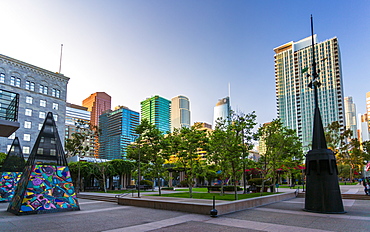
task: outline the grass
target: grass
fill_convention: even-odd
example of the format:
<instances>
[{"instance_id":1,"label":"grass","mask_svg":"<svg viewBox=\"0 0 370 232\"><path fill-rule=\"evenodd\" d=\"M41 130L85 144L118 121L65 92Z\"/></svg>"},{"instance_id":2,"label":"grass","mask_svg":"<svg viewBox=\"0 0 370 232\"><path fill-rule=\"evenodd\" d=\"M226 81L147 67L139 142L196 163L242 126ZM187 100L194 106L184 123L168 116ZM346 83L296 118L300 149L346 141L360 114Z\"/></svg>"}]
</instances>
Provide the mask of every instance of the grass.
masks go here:
<instances>
[{"instance_id":1,"label":"grass","mask_svg":"<svg viewBox=\"0 0 370 232\"><path fill-rule=\"evenodd\" d=\"M193 192L193 198L196 199L207 199L212 200L214 195L216 200L221 200L232 201L236 200L234 194L225 194L221 197L219 193L199 193ZM165 197L184 198L190 198L189 196L189 192L185 192L181 193L162 194L161 197ZM260 193L252 193L248 194L238 194L238 198L239 200L244 199L259 197L260 197ZM264 196L275 194L280 194L278 193L265 192L261 195ZM150 196L159 196L158 194L154 194Z\"/></svg>"},{"instance_id":2,"label":"grass","mask_svg":"<svg viewBox=\"0 0 370 232\"><path fill-rule=\"evenodd\" d=\"M357 182L353 182L355 183L349 182L339 182L339 185L356 185L359 183Z\"/></svg>"},{"instance_id":3,"label":"grass","mask_svg":"<svg viewBox=\"0 0 370 232\"><path fill-rule=\"evenodd\" d=\"M192 188L193 192L208 192L208 189L206 188ZM175 191L185 191L189 192L189 188L184 188L180 189L175 189Z\"/></svg>"}]
</instances>

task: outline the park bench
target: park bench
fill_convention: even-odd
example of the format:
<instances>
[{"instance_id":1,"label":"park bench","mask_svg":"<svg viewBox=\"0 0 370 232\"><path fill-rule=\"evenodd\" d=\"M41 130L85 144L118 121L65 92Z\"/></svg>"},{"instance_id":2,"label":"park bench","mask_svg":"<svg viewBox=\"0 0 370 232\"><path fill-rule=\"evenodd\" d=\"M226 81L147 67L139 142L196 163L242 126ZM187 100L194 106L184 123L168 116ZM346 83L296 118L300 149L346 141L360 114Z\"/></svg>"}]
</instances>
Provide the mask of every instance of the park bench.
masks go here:
<instances>
[{"instance_id":1,"label":"park bench","mask_svg":"<svg viewBox=\"0 0 370 232\"><path fill-rule=\"evenodd\" d=\"M290 187L289 185L290 189L295 187L295 183L291 184Z\"/></svg>"},{"instance_id":2,"label":"park bench","mask_svg":"<svg viewBox=\"0 0 370 232\"><path fill-rule=\"evenodd\" d=\"M207 186L208 192L209 193L211 191L220 191L221 190L221 186Z\"/></svg>"}]
</instances>

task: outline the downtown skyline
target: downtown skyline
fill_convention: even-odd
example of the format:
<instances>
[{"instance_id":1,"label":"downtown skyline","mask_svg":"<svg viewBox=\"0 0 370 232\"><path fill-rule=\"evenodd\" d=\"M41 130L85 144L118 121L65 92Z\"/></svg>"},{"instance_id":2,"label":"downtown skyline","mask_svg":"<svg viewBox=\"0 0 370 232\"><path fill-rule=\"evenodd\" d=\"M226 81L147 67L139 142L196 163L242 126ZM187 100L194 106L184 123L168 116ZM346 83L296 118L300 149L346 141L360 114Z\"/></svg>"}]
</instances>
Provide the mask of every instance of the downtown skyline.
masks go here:
<instances>
[{"instance_id":1,"label":"downtown skyline","mask_svg":"<svg viewBox=\"0 0 370 232\"><path fill-rule=\"evenodd\" d=\"M270 121L277 117L275 92L274 59L274 48L290 41L297 41L310 35L310 13L314 18L314 29L320 42L334 37L338 38L342 60L344 96L352 96L358 113L366 113L366 92L370 91L370 79L364 70L370 61L367 54L370 49L367 39L370 35L368 14L370 7L366 1L359 1L354 4L335 1L324 2L315 1L309 6L295 1L252 3L241 1L190 1L184 2L162 1L111 1L107 3L102 1L59 1L51 3L46 1L29 2L25 1L0 3L5 12L0 17L5 24L2 29L8 34L0 39L0 53L55 72L59 71L60 44L64 44L61 73L70 78L68 86L67 101L81 106L82 100L94 92L105 92L112 96L112 106L124 105L135 111L140 111L140 102L155 95L159 95L169 99L178 95L187 96L191 102L192 124L196 121L213 123L213 108L218 100L228 96L228 82L231 86L230 102L233 109L247 113L256 111L258 124Z\"/></svg>"}]
</instances>

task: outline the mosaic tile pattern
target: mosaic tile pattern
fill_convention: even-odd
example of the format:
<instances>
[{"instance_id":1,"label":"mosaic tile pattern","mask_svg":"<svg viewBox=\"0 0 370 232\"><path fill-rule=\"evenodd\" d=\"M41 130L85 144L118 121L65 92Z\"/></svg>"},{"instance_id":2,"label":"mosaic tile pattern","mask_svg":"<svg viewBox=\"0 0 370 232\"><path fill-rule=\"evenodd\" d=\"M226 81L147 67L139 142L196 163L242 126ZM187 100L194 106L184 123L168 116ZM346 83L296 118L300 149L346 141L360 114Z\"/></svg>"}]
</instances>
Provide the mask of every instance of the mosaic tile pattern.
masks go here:
<instances>
[{"instance_id":1,"label":"mosaic tile pattern","mask_svg":"<svg viewBox=\"0 0 370 232\"><path fill-rule=\"evenodd\" d=\"M0 173L0 202L5 202L10 201L13 197L17 184L19 181L22 174L22 172L4 172Z\"/></svg>"},{"instance_id":2,"label":"mosaic tile pattern","mask_svg":"<svg viewBox=\"0 0 370 232\"><path fill-rule=\"evenodd\" d=\"M79 210L79 205L76 196L69 169L67 166L39 165L27 166L19 183L14 196L7 210L18 215L27 214L47 213L52 212L64 211Z\"/></svg>"}]
</instances>

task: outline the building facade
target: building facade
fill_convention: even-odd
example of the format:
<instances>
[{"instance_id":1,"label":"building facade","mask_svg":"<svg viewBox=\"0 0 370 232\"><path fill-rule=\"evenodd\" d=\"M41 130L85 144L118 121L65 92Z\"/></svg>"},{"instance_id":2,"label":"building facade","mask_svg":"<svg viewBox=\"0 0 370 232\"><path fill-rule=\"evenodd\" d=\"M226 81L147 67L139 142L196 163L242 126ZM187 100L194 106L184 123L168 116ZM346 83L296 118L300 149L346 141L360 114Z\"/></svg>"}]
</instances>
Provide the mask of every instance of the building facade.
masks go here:
<instances>
[{"instance_id":1,"label":"building facade","mask_svg":"<svg viewBox=\"0 0 370 232\"><path fill-rule=\"evenodd\" d=\"M231 109L230 105L230 101L229 97L225 97L225 98L219 100L214 108L214 128L216 127L218 118L219 119L226 120L228 121L230 117Z\"/></svg>"},{"instance_id":2,"label":"building facade","mask_svg":"<svg viewBox=\"0 0 370 232\"><path fill-rule=\"evenodd\" d=\"M88 112L89 110L91 112L90 121L92 128L99 129L99 116L104 112L108 110L111 110L111 96L104 92L97 92L92 94L88 97L89 98L84 99L82 103L83 106L88 108ZM95 136L93 144L94 148L94 151L92 155L94 155L96 159L97 158L99 157L99 140L98 136Z\"/></svg>"},{"instance_id":3,"label":"building facade","mask_svg":"<svg viewBox=\"0 0 370 232\"><path fill-rule=\"evenodd\" d=\"M170 114L171 116L171 101L157 95L154 96L145 100L141 102L141 119L146 119L151 123L157 126L157 127L162 133L166 133L170 131L171 129Z\"/></svg>"},{"instance_id":4,"label":"building facade","mask_svg":"<svg viewBox=\"0 0 370 232\"><path fill-rule=\"evenodd\" d=\"M171 99L171 132L173 132L175 128L182 129L180 128L185 127L189 128L190 126L191 115L190 110L190 102L188 98L180 95L175 97Z\"/></svg>"},{"instance_id":5,"label":"building facade","mask_svg":"<svg viewBox=\"0 0 370 232\"><path fill-rule=\"evenodd\" d=\"M66 108L65 131L65 139L71 139L73 134L74 133L78 133L85 130L90 131L90 118L91 112L87 110L87 107L85 107L69 103L66 103ZM92 156L94 153L94 138L95 137L91 136L84 142L83 146L87 146L91 148L83 155L86 156Z\"/></svg>"},{"instance_id":6,"label":"building facade","mask_svg":"<svg viewBox=\"0 0 370 232\"><path fill-rule=\"evenodd\" d=\"M357 138L357 120L356 107L351 96L347 97L344 98L345 115L346 129L350 129L353 133L352 139L353 138Z\"/></svg>"},{"instance_id":7,"label":"building facade","mask_svg":"<svg viewBox=\"0 0 370 232\"><path fill-rule=\"evenodd\" d=\"M369 128L368 126L368 131L370 134L370 117L369 119L370 111L370 92L367 92L366 95L366 113L368 117L368 122Z\"/></svg>"},{"instance_id":8,"label":"building facade","mask_svg":"<svg viewBox=\"0 0 370 232\"><path fill-rule=\"evenodd\" d=\"M314 91L307 86L312 80L312 76L308 75L312 73L312 57L311 36L296 42L289 42L274 49L275 53L275 73L276 93L278 116L281 119L285 126L291 129L295 129L305 149L309 151L312 141L314 106ZM316 35L314 36L315 46L315 53L317 68L319 71L319 79L321 86L318 90L318 101L324 127L337 120L341 126L341 130L345 129L343 86L339 45L336 37L316 44Z\"/></svg>"},{"instance_id":9,"label":"building facade","mask_svg":"<svg viewBox=\"0 0 370 232\"><path fill-rule=\"evenodd\" d=\"M114 159L126 159L126 149L128 145L135 141L138 135L135 133L134 129L139 125L140 117L139 112L133 111L126 107L120 106L113 111L109 110L105 112L99 117L99 121L101 132L99 139L100 148L99 151L99 157L103 159L113 160Z\"/></svg>"},{"instance_id":10,"label":"building facade","mask_svg":"<svg viewBox=\"0 0 370 232\"><path fill-rule=\"evenodd\" d=\"M92 94L87 98L82 101L82 106L87 107L89 112L91 112L91 116L90 121L93 126L98 126L99 122L99 117L104 111L112 109L111 108L111 96L104 92L97 92Z\"/></svg>"},{"instance_id":11,"label":"building facade","mask_svg":"<svg viewBox=\"0 0 370 232\"><path fill-rule=\"evenodd\" d=\"M65 119L67 86L69 78L61 74L52 72L21 61L2 55L0 55L0 91L7 91L18 94L19 98L18 111L18 115L19 129L8 137L0 137L0 152L6 153L16 135L19 139L25 158L29 155L34 144L48 112L52 112L54 117L62 145L64 146Z\"/></svg>"}]
</instances>

